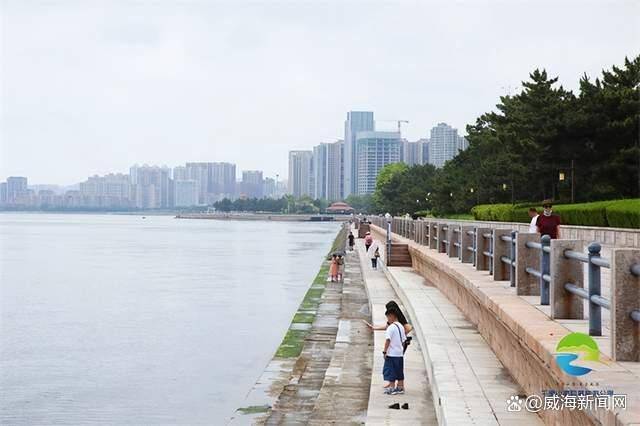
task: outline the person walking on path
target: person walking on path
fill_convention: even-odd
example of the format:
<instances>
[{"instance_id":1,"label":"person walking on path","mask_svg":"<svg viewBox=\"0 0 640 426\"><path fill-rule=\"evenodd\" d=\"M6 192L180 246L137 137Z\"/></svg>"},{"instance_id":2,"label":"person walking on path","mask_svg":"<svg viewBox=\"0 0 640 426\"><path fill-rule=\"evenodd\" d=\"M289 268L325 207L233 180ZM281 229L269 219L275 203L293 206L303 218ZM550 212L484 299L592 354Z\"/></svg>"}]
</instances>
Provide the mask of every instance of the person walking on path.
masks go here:
<instances>
[{"instance_id":1,"label":"person walking on path","mask_svg":"<svg viewBox=\"0 0 640 426\"><path fill-rule=\"evenodd\" d=\"M551 239L556 239L560 238L560 230L559 228L561 223L560 216L552 213L552 201L548 199L543 201L543 214L539 216L536 223L537 229L541 236L549 235Z\"/></svg>"},{"instance_id":2,"label":"person walking on path","mask_svg":"<svg viewBox=\"0 0 640 426\"><path fill-rule=\"evenodd\" d=\"M529 233L537 233L538 231L537 226L537 222L539 215L537 210L535 207L531 207L528 212L529 216L531 219L529 227Z\"/></svg>"},{"instance_id":3,"label":"person walking on path","mask_svg":"<svg viewBox=\"0 0 640 426\"><path fill-rule=\"evenodd\" d=\"M368 251L371 246L373 242L373 238L370 233L371 232L366 232L364 240L365 244L365 249L368 253Z\"/></svg>"},{"instance_id":4,"label":"person walking on path","mask_svg":"<svg viewBox=\"0 0 640 426\"><path fill-rule=\"evenodd\" d=\"M330 265L329 272L331 282L335 282L338 276L338 263L337 256L333 253Z\"/></svg>"},{"instance_id":5,"label":"person walking on path","mask_svg":"<svg viewBox=\"0 0 640 426\"><path fill-rule=\"evenodd\" d=\"M338 253L337 260L337 267L338 265L337 278L338 282L343 282L344 266L344 259L342 255Z\"/></svg>"},{"instance_id":6,"label":"person walking on path","mask_svg":"<svg viewBox=\"0 0 640 426\"><path fill-rule=\"evenodd\" d=\"M377 269L377 263L378 259L380 256L378 244L374 241L372 241L371 245L368 247L367 252L368 255L371 260L372 267L373 269Z\"/></svg>"},{"instance_id":7,"label":"person walking on path","mask_svg":"<svg viewBox=\"0 0 640 426\"><path fill-rule=\"evenodd\" d=\"M355 241L355 237L351 231L348 236L348 242L349 250L352 251L354 250Z\"/></svg>"},{"instance_id":8,"label":"person walking on path","mask_svg":"<svg viewBox=\"0 0 640 426\"><path fill-rule=\"evenodd\" d=\"M392 395L404 394L404 357L403 359L404 350L403 346L406 339L403 327L398 321L398 312L394 309L388 309L385 313L387 320L390 324L385 331L385 342L383 351L383 355L385 359L383 369L383 378L385 382L384 389L384 393Z\"/></svg>"}]
</instances>

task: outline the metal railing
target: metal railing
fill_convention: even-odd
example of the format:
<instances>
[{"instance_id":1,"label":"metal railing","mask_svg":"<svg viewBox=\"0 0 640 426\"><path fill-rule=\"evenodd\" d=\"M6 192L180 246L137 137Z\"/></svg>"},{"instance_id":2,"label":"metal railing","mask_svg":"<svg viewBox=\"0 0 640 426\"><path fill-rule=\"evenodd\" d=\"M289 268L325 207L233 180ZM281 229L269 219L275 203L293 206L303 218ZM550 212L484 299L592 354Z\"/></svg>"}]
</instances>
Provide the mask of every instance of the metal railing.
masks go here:
<instances>
[{"instance_id":1,"label":"metal railing","mask_svg":"<svg viewBox=\"0 0 640 426\"><path fill-rule=\"evenodd\" d=\"M487 270L496 281L508 281L518 295L540 295L540 305L550 305L552 319L584 318L583 301L588 301L589 335L602 336L602 309L615 310L623 315L611 315L611 329L619 331L612 334L612 355L619 360L640 360L640 342L634 345L617 345L616 341L628 338L629 324L616 324L629 320L632 327L637 327L633 333L640 333L640 301L636 293L640 287L640 261L631 259L640 259L640 249L615 249L611 259L602 258L600 243L590 243L586 254L581 251L582 243L574 240L556 240L553 245L549 236L539 238L535 235L510 229L494 228L464 227L458 222L448 222L431 220L413 220L406 218L393 218L391 226L392 232L451 257L470 264L478 270ZM624 275L625 285L618 284L618 290L608 299L601 292L602 268L614 270ZM373 223L386 229L384 218L373 218ZM633 256L615 256L615 250L632 252ZM574 275L562 275L563 270L572 270ZM576 249L562 248L567 244ZM586 280L582 277L586 265ZM628 297L620 297L620 290ZM611 275L613 288L615 275ZM574 311L566 312L568 306Z\"/></svg>"},{"instance_id":2,"label":"metal railing","mask_svg":"<svg viewBox=\"0 0 640 426\"><path fill-rule=\"evenodd\" d=\"M528 242L524 245L529 249L540 250L540 269L537 270L532 267L526 267L525 269L526 273L534 276L539 279L540 291L540 301L541 305L549 305L550 301L550 284L551 280L550 273L550 237L547 235L541 237L540 242Z\"/></svg>"}]
</instances>

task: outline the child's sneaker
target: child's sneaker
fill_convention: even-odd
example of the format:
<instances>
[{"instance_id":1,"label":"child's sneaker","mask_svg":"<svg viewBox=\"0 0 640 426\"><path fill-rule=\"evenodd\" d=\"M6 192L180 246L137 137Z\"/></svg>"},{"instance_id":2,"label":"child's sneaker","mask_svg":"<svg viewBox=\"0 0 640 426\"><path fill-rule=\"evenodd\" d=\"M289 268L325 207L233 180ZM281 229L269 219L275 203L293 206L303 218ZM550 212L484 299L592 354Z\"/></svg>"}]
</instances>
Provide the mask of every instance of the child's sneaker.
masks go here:
<instances>
[{"instance_id":1,"label":"child's sneaker","mask_svg":"<svg viewBox=\"0 0 640 426\"><path fill-rule=\"evenodd\" d=\"M396 387L396 388L393 389L391 393L393 395L404 394L404 390L405 389Z\"/></svg>"},{"instance_id":2,"label":"child's sneaker","mask_svg":"<svg viewBox=\"0 0 640 426\"><path fill-rule=\"evenodd\" d=\"M392 395L392 393L394 389L395 388L389 387L385 388L384 389L384 394L387 395Z\"/></svg>"}]
</instances>

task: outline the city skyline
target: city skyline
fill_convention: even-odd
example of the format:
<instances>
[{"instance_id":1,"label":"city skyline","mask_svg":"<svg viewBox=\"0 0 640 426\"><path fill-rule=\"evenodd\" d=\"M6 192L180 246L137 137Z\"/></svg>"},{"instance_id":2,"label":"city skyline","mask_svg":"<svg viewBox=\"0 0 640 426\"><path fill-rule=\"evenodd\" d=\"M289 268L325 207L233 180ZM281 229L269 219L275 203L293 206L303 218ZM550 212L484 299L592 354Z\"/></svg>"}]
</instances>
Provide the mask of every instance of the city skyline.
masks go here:
<instances>
[{"instance_id":1,"label":"city skyline","mask_svg":"<svg viewBox=\"0 0 640 426\"><path fill-rule=\"evenodd\" d=\"M265 176L287 175L287 152L292 149L306 150L318 143L342 139L343 110L374 110L382 130L394 130L394 120L408 120L402 135L414 141L425 137L430 124L445 121L461 132L482 113L492 110L500 95L516 93L533 68L545 68L567 88L575 90L583 72L595 79L604 67L621 63L623 56L637 54L638 26L634 24L640 10L638 2L535 2L528 2L467 4L436 2L387 4L380 2L324 2L320 4L244 3L107 2L98 8L75 2L57 2L55 7L42 3L5 1L0 11L2 22L1 59L3 63L0 130L0 176L30 176L34 183L74 184L90 175L126 170L132 163L181 164L191 161L229 161L246 170L263 169ZM403 31L378 31L382 27L398 27Z\"/></svg>"}]
</instances>

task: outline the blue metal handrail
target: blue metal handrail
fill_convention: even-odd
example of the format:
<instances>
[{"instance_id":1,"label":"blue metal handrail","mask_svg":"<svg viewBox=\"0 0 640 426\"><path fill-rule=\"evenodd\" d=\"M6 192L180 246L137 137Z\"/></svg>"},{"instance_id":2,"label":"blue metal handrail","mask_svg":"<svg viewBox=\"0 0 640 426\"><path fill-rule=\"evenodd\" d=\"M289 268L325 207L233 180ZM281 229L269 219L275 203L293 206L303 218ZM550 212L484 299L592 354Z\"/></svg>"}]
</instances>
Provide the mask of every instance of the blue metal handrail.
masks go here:
<instances>
[{"instance_id":1,"label":"blue metal handrail","mask_svg":"<svg viewBox=\"0 0 640 426\"><path fill-rule=\"evenodd\" d=\"M538 278L539 278L540 291L541 305L549 305L550 301L550 236L546 235L541 237L541 243L530 241L524 244L528 248L540 250L540 262L541 272L530 267L525 268L526 272Z\"/></svg>"}]
</instances>

